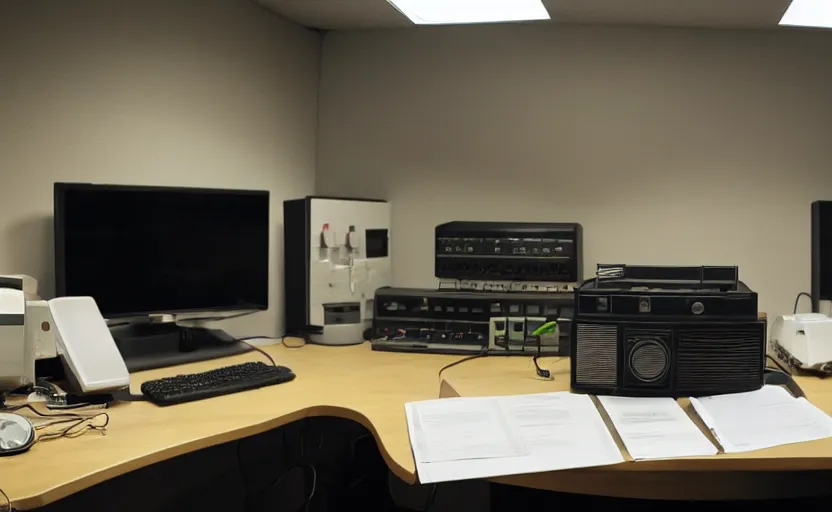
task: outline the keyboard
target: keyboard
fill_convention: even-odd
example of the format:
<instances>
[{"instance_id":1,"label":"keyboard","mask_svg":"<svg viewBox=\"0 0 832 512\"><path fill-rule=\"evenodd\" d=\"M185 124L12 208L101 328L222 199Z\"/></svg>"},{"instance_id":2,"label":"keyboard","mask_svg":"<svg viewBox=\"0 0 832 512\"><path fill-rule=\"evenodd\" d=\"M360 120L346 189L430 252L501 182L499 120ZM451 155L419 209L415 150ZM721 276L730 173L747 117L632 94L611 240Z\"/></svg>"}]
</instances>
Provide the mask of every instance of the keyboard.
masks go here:
<instances>
[{"instance_id":1,"label":"keyboard","mask_svg":"<svg viewBox=\"0 0 832 512\"><path fill-rule=\"evenodd\" d=\"M209 398L286 382L293 380L296 376L289 368L281 366L273 366L260 362L251 362L223 367L201 373L185 374L144 382L141 386L142 394L151 402L161 406L165 406Z\"/></svg>"}]
</instances>

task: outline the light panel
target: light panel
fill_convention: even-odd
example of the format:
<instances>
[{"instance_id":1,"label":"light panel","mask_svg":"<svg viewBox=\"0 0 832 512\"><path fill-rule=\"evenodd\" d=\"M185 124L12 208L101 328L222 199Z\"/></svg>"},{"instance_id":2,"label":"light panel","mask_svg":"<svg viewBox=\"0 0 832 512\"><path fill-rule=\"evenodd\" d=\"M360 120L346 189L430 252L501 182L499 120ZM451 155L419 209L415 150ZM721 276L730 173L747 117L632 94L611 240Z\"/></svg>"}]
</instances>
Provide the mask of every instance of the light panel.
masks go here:
<instances>
[{"instance_id":1,"label":"light panel","mask_svg":"<svg viewBox=\"0 0 832 512\"><path fill-rule=\"evenodd\" d=\"M817 28L832 28L832 0L793 0L783 17L780 23L781 26L814 27Z\"/></svg>"},{"instance_id":2,"label":"light panel","mask_svg":"<svg viewBox=\"0 0 832 512\"><path fill-rule=\"evenodd\" d=\"M389 3L416 24L425 25L488 23L547 20L551 18L541 0L388 0Z\"/></svg>"}]
</instances>

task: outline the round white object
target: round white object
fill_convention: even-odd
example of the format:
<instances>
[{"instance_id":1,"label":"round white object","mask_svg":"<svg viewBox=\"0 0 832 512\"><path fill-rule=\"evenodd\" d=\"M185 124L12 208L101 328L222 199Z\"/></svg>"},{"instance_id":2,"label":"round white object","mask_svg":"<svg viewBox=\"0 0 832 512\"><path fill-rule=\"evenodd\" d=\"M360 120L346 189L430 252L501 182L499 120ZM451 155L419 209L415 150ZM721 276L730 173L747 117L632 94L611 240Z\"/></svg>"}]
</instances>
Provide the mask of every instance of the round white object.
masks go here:
<instances>
[{"instance_id":1,"label":"round white object","mask_svg":"<svg viewBox=\"0 0 832 512\"><path fill-rule=\"evenodd\" d=\"M24 417L17 414L0 412L0 456L24 452L31 447L35 440L35 430L32 424Z\"/></svg>"}]
</instances>

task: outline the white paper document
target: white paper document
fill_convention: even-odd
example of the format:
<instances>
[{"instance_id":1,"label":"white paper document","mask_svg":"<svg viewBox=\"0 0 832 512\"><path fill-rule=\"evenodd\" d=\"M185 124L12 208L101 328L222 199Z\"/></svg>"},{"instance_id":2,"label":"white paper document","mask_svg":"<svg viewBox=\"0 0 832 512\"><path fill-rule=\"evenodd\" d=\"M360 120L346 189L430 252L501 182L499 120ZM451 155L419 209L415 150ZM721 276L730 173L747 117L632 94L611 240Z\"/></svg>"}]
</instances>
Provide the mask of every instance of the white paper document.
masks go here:
<instances>
[{"instance_id":1,"label":"white paper document","mask_svg":"<svg viewBox=\"0 0 832 512\"><path fill-rule=\"evenodd\" d=\"M746 452L781 445L832 437L832 418L803 398L796 399L780 386L765 386L759 390L752 392L695 398L691 398L691 402L704 423L710 428L726 453Z\"/></svg>"},{"instance_id":2,"label":"white paper document","mask_svg":"<svg viewBox=\"0 0 832 512\"><path fill-rule=\"evenodd\" d=\"M698 428L673 398L639 398L600 396L599 400L608 414L628 451L633 459L656 459L680 457L717 455L718 450Z\"/></svg>"},{"instance_id":3,"label":"white paper document","mask_svg":"<svg viewBox=\"0 0 832 512\"><path fill-rule=\"evenodd\" d=\"M423 462L440 462L444 461L507 457L524 455L528 453L514 426L506 420L499 402L488 398L475 398L471 399L452 399L421 402L412 412L413 431L420 433L416 440Z\"/></svg>"},{"instance_id":4,"label":"white paper document","mask_svg":"<svg viewBox=\"0 0 832 512\"><path fill-rule=\"evenodd\" d=\"M409 432L420 483L431 483L607 465L623 462L623 457L589 396L564 392L502 397L468 398L453 398L410 403L405 406Z\"/></svg>"}]
</instances>

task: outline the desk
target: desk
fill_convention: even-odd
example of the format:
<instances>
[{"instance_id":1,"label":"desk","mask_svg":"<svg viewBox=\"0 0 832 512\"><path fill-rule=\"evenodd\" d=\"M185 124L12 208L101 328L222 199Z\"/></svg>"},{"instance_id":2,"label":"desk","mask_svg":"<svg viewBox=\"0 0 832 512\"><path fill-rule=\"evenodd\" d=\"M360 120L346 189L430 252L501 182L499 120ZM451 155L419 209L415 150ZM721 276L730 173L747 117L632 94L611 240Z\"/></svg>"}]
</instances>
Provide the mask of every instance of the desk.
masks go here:
<instances>
[{"instance_id":1,"label":"desk","mask_svg":"<svg viewBox=\"0 0 832 512\"><path fill-rule=\"evenodd\" d=\"M146 402L120 403L108 409L110 420L106 435L92 433L73 439L59 439L35 444L28 453L0 459L0 486L18 509L29 509L39 507L122 474L193 451L260 433L310 416L336 416L358 421L373 433L388 466L400 478L410 483L417 481L404 414L404 402L436 398L439 390L438 370L460 356L418 355L371 352L369 344L347 347L326 347L311 345L291 350L280 345L261 347L272 355L278 364L290 367L298 376L293 382L225 396L163 408ZM131 376L131 390L137 394L143 381L180 373L193 373L231 364L264 359L259 353L249 353L228 358L138 373Z\"/></svg>"},{"instance_id":2,"label":"desk","mask_svg":"<svg viewBox=\"0 0 832 512\"><path fill-rule=\"evenodd\" d=\"M435 398L440 395L439 369L460 356L372 352L368 344L349 347L325 347L310 345L296 350L278 346L264 347L279 363L295 370L298 376L293 382L226 396L164 408L143 402L121 403L109 409L111 419L106 436L92 433L73 439L60 439L36 444L28 453L0 459L0 485L18 509L36 508L122 474L193 451L271 430L302 418L314 416L337 416L357 421L373 432L387 465L400 478L412 484L416 479L403 407L405 402ZM832 472L832 439L745 454L699 459L628 463L611 467L501 478L494 481L535 488L615 496L691 498L802 496L824 493ZM560 391L569 388L568 360L542 359L543 366L551 365L555 381L536 380L530 358L481 358L452 367L443 373L442 396L467 396ZM193 372L263 358L257 353L135 374L132 379L132 390L137 394L142 381L178 373ZM811 400L827 412L832 411L832 382L808 378L798 381Z\"/></svg>"},{"instance_id":3,"label":"desk","mask_svg":"<svg viewBox=\"0 0 832 512\"><path fill-rule=\"evenodd\" d=\"M606 467L495 478L496 482L539 489L619 497L659 499L766 499L808 496L828 495L832 472L832 438L823 440L777 447L748 453L726 454L710 457L631 462ZM537 379L530 358L486 358L463 363L442 373L441 397L503 395L565 391L570 388L569 358L540 358L541 367L549 369L554 377L552 381ZM811 377L797 377L797 381L809 400L827 413L832 413L832 380L822 380ZM689 401L681 400L682 406L689 410ZM621 449L626 453L620 439L616 439Z\"/></svg>"}]
</instances>

